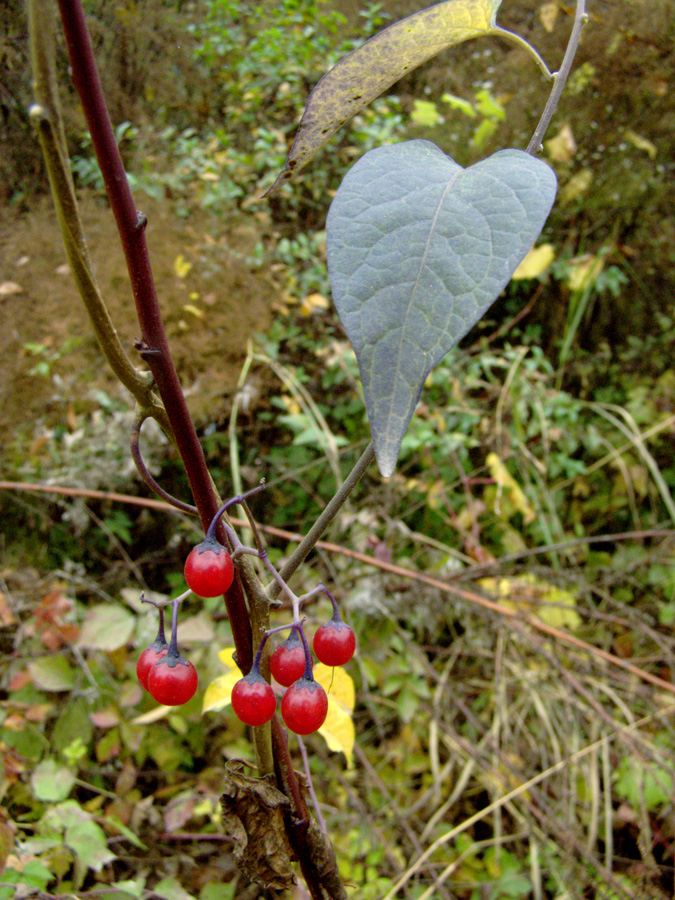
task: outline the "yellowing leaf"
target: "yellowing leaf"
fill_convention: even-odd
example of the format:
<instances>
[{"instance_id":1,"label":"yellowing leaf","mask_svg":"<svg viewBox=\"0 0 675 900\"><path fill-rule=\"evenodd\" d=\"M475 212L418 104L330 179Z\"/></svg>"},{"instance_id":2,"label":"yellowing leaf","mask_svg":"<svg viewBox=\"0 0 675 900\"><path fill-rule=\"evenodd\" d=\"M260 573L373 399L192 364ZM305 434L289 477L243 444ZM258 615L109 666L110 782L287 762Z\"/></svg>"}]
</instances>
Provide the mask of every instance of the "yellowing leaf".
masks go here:
<instances>
[{"instance_id":1,"label":"yellowing leaf","mask_svg":"<svg viewBox=\"0 0 675 900\"><path fill-rule=\"evenodd\" d=\"M591 184L593 179L592 173L590 169L584 168L574 175L570 179L561 190L559 194L561 202L567 204L580 197L587 191Z\"/></svg>"},{"instance_id":2,"label":"yellowing leaf","mask_svg":"<svg viewBox=\"0 0 675 900\"><path fill-rule=\"evenodd\" d=\"M355 692L353 680L343 667L330 667L318 662L314 667L313 674L316 681L323 686L327 694L341 704L347 711L352 712L355 704Z\"/></svg>"},{"instance_id":3,"label":"yellowing leaf","mask_svg":"<svg viewBox=\"0 0 675 900\"><path fill-rule=\"evenodd\" d=\"M419 11L387 27L346 56L318 82L310 95L296 136L283 170L267 194L272 192L305 166L341 126L403 76L427 60L454 45L475 37L504 33L495 23L496 12L502 0L447 0Z\"/></svg>"},{"instance_id":4,"label":"yellowing leaf","mask_svg":"<svg viewBox=\"0 0 675 900\"><path fill-rule=\"evenodd\" d=\"M573 631L581 625L582 621L576 609L576 598L572 593L547 582L536 579L533 575L526 574L516 578L504 577L499 579L493 578L482 578L478 583L484 590L497 598L499 603L506 608L530 613L549 626L557 628L566 628Z\"/></svg>"},{"instance_id":5,"label":"yellowing leaf","mask_svg":"<svg viewBox=\"0 0 675 900\"><path fill-rule=\"evenodd\" d=\"M559 8L557 2L546 2L540 7L539 14L540 21L547 32L552 32L554 28L558 15Z\"/></svg>"},{"instance_id":6,"label":"yellowing leaf","mask_svg":"<svg viewBox=\"0 0 675 900\"><path fill-rule=\"evenodd\" d=\"M234 685L241 679L241 672L237 669L228 671L226 675L220 676L210 683L205 690L202 707L202 713L220 710L231 704L231 696Z\"/></svg>"},{"instance_id":7,"label":"yellowing leaf","mask_svg":"<svg viewBox=\"0 0 675 900\"><path fill-rule=\"evenodd\" d=\"M323 726L319 729L319 733L325 740L330 751L344 753L349 767L353 766L353 749L355 741L355 732L352 717L355 701L355 693L353 680L342 667L331 668L319 663L314 668L314 679L323 686L327 693L329 703L327 716Z\"/></svg>"},{"instance_id":8,"label":"yellowing leaf","mask_svg":"<svg viewBox=\"0 0 675 900\"><path fill-rule=\"evenodd\" d=\"M312 293L304 298L299 308L300 315L307 317L320 310L328 309L329 305L329 302L326 297L319 293Z\"/></svg>"},{"instance_id":9,"label":"yellowing leaf","mask_svg":"<svg viewBox=\"0 0 675 900\"><path fill-rule=\"evenodd\" d=\"M345 710L329 695L329 702L326 720L318 732L325 740L329 750L333 752L341 752L345 755L349 769L353 767L353 749L355 741L355 730L351 715Z\"/></svg>"},{"instance_id":10,"label":"yellowing leaf","mask_svg":"<svg viewBox=\"0 0 675 900\"><path fill-rule=\"evenodd\" d=\"M226 674L215 679L207 687L204 694L202 706L202 713L223 709L231 703L231 695L233 687L241 677L241 672L234 659L235 649L232 645L219 650L218 657L228 671Z\"/></svg>"},{"instance_id":11,"label":"yellowing leaf","mask_svg":"<svg viewBox=\"0 0 675 900\"><path fill-rule=\"evenodd\" d=\"M521 262L517 267L512 277L514 280L539 278L546 271L555 257L555 251L551 244L546 243L536 247L532 247Z\"/></svg>"},{"instance_id":12,"label":"yellowing leaf","mask_svg":"<svg viewBox=\"0 0 675 900\"><path fill-rule=\"evenodd\" d=\"M183 304L183 310L191 314L195 317L199 319L205 319L205 313L201 308L197 307L192 304Z\"/></svg>"},{"instance_id":13,"label":"yellowing leaf","mask_svg":"<svg viewBox=\"0 0 675 900\"><path fill-rule=\"evenodd\" d=\"M554 161L564 163L570 163L577 149L577 145L571 127L569 123L565 123L560 129L555 136L545 142L544 147L549 158Z\"/></svg>"},{"instance_id":14,"label":"yellowing leaf","mask_svg":"<svg viewBox=\"0 0 675 900\"><path fill-rule=\"evenodd\" d=\"M192 264L184 258L183 254L179 254L175 259L173 265L174 271L178 278L184 279L192 268Z\"/></svg>"},{"instance_id":15,"label":"yellowing leaf","mask_svg":"<svg viewBox=\"0 0 675 900\"><path fill-rule=\"evenodd\" d=\"M629 141L638 149L645 151L652 160L657 156L657 149L654 143L631 130L628 130L625 135L628 141Z\"/></svg>"},{"instance_id":16,"label":"yellowing leaf","mask_svg":"<svg viewBox=\"0 0 675 900\"><path fill-rule=\"evenodd\" d=\"M576 292L584 290L588 286L597 279L603 268L604 264L604 254L593 255L587 254L577 258L571 262L567 280L569 286L571 290Z\"/></svg>"},{"instance_id":17,"label":"yellowing leaf","mask_svg":"<svg viewBox=\"0 0 675 900\"><path fill-rule=\"evenodd\" d=\"M499 493L505 492L515 510L522 513L525 523L530 524L536 517L536 513L518 484L508 471L502 461L496 453L489 453L486 462L491 474L499 489Z\"/></svg>"},{"instance_id":18,"label":"yellowing leaf","mask_svg":"<svg viewBox=\"0 0 675 900\"><path fill-rule=\"evenodd\" d=\"M236 663L234 659L235 648L230 646L225 648L217 653L220 660L226 667L226 668L239 671Z\"/></svg>"}]
</instances>

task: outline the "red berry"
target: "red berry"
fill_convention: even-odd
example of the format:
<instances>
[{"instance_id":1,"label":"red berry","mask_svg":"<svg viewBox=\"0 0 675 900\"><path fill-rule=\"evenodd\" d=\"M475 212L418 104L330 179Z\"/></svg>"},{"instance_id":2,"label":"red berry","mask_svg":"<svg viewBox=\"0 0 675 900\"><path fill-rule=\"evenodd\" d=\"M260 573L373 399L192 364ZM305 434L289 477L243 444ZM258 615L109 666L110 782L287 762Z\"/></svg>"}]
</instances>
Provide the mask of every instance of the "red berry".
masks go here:
<instances>
[{"instance_id":1,"label":"red berry","mask_svg":"<svg viewBox=\"0 0 675 900\"><path fill-rule=\"evenodd\" d=\"M144 690L148 691L148 677L151 669L157 661L165 656L168 651L168 646L165 641L162 645L155 641L146 648L141 654L137 662L136 669L137 679Z\"/></svg>"},{"instance_id":2,"label":"red berry","mask_svg":"<svg viewBox=\"0 0 675 900\"><path fill-rule=\"evenodd\" d=\"M230 555L224 547L216 541L207 539L192 549L185 562L184 571L185 580L189 588L200 597L209 598L217 597L225 593L231 585L234 577L234 567Z\"/></svg>"},{"instance_id":3,"label":"red berry","mask_svg":"<svg viewBox=\"0 0 675 900\"><path fill-rule=\"evenodd\" d=\"M259 726L269 721L272 717L276 709L276 699L273 689L262 677L258 671L254 669L248 675L237 682L232 690L231 701L235 713L241 721L250 726Z\"/></svg>"},{"instance_id":4,"label":"red berry","mask_svg":"<svg viewBox=\"0 0 675 900\"><path fill-rule=\"evenodd\" d=\"M325 691L321 685L313 679L302 679L294 683L285 693L282 701L281 710L283 719L289 729L298 735L306 735L317 731L325 721L328 709L328 699Z\"/></svg>"},{"instance_id":5,"label":"red berry","mask_svg":"<svg viewBox=\"0 0 675 900\"><path fill-rule=\"evenodd\" d=\"M331 667L343 665L350 661L354 654L356 643L355 634L352 628L341 620L333 618L318 628L313 639L313 648L317 658L320 662Z\"/></svg>"},{"instance_id":6,"label":"red berry","mask_svg":"<svg viewBox=\"0 0 675 900\"><path fill-rule=\"evenodd\" d=\"M289 687L296 681L302 678L305 672L306 662L305 649L295 628L291 632L288 638L275 649L270 660L270 669L271 673L278 683L285 687Z\"/></svg>"},{"instance_id":7,"label":"red berry","mask_svg":"<svg viewBox=\"0 0 675 900\"><path fill-rule=\"evenodd\" d=\"M150 693L157 702L169 706L177 706L188 702L195 694L198 684L198 677L194 665L181 656L167 654L151 667L148 676L148 689Z\"/></svg>"}]
</instances>

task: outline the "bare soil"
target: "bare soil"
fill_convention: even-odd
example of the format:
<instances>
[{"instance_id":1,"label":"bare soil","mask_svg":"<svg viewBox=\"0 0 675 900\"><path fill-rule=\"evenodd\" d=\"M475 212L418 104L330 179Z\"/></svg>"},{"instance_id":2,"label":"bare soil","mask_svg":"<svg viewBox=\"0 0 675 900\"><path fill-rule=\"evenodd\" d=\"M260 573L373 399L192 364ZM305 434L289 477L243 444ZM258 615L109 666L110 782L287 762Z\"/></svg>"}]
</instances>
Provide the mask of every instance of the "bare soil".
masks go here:
<instances>
[{"instance_id":1,"label":"bare soil","mask_svg":"<svg viewBox=\"0 0 675 900\"><path fill-rule=\"evenodd\" d=\"M67 264L56 217L49 197L35 200L28 215L0 209L0 447L4 448L19 433L30 436L35 427L67 422L68 411L79 412L91 404L92 388L118 395L116 383L93 336ZM143 198L137 201L148 217L147 239L169 340L193 416L213 421L223 414L237 381L248 337L267 328L275 289L270 276L250 261L265 224L239 217L229 222L198 211L185 220L178 219L168 203ZM109 207L92 194L83 194L81 208L99 286L124 345L134 360L133 341L140 335L124 260ZM34 369L39 362L47 363L48 374L35 374Z\"/></svg>"}]
</instances>

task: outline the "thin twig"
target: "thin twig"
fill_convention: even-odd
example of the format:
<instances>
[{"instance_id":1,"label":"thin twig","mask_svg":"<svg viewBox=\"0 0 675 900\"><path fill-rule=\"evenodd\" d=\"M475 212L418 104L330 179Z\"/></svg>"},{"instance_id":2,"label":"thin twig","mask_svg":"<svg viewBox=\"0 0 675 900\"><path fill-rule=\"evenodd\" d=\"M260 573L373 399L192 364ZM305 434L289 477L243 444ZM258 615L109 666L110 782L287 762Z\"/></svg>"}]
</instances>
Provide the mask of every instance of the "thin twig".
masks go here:
<instances>
[{"instance_id":1,"label":"thin twig","mask_svg":"<svg viewBox=\"0 0 675 900\"><path fill-rule=\"evenodd\" d=\"M184 502L174 497L164 490L153 478L144 462L140 449L140 433L143 423L149 416L145 411L138 410L134 423L130 431L130 452L138 473L147 486L167 503L180 511L192 516L199 516L196 506Z\"/></svg>"},{"instance_id":2,"label":"thin twig","mask_svg":"<svg viewBox=\"0 0 675 900\"><path fill-rule=\"evenodd\" d=\"M375 456L374 445L371 441L337 492L327 505L308 533L302 540L282 569L280 573L284 581L288 581L316 544L320 537L338 513L351 492L361 479L372 462ZM273 584L269 591L271 598L275 599L281 591Z\"/></svg>"},{"instance_id":3,"label":"thin twig","mask_svg":"<svg viewBox=\"0 0 675 900\"><path fill-rule=\"evenodd\" d=\"M556 110L574 60L578 46L582 29L587 19L585 8L585 0L577 0L574 23L563 60L560 69L555 73L553 87L541 117L526 150L530 155L536 155L540 152L544 135Z\"/></svg>"}]
</instances>

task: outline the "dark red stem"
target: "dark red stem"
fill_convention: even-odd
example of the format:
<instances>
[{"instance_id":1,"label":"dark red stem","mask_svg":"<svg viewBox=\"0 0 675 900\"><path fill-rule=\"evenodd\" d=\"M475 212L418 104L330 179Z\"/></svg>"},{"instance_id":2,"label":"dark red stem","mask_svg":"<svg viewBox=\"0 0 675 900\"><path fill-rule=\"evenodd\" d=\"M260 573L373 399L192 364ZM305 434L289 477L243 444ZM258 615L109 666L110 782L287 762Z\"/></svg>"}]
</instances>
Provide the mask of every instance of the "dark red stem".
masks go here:
<instances>
[{"instance_id":1,"label":"dark red stem","mask_svg":"<svg viewBox=\"0 0 675 900\"><path fill-rule=\"evenodd\" d=\"M130 277L142 337L136 345L141 357L149 366L166 409L180 455L184 463L194 499L205 531L218 510L219 501L208 471L202 450L183 395L167 341L145 239L146 218L137 211L128 183L103 94L84 14L80 0L58 0L74 83L83 109L119 233ZM252 663L251 627L241 582L237 576L225 599L239 661L246 672Z\"/></svg>"}]
</instances>

